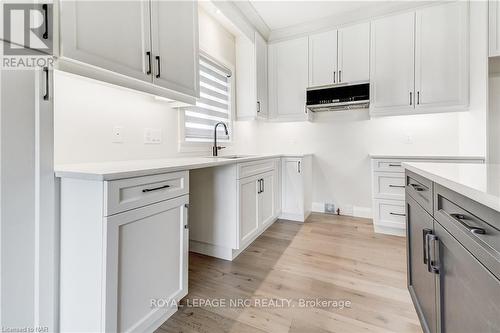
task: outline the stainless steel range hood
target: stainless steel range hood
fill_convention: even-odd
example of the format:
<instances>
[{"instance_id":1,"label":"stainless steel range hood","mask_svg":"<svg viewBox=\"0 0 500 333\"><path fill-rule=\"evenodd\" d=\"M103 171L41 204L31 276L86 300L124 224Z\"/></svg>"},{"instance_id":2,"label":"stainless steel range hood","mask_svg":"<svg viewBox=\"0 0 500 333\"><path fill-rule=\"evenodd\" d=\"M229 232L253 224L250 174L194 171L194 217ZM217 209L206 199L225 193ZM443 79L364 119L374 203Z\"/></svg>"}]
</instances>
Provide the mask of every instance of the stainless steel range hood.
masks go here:
<instances>
[{"instance_id":1,"label":"stainless steel range hood","mask_svg":"<svg viewBox=\"0 0 500 333\"><path fill-rule=\"evenodd\" d=\"M344 83L308 88L306 92L307 99L306 106L311 112L336 111L341 111L355 109L369 108L369 81L362 81L360 82Z\"/></svg>"}]
</instances>

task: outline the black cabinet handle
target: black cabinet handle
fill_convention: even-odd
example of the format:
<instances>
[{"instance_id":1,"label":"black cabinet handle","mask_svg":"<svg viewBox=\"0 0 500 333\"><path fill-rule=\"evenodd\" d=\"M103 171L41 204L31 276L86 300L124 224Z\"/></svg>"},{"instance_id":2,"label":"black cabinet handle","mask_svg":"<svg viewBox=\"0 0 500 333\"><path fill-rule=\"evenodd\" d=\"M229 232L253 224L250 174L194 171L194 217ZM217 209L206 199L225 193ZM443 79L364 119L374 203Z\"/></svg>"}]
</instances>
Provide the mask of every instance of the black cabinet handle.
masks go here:
<instances>
[{"instance_id":1,"label":"black cabinet handle","mask_svg":"<svg viewBox=\"0 0 500 333\"><path fill-rule=\"evenodd\" d=\"M160 60L160 56L156 56L157 66L158 71L156 75L156 78L160 78L161 73Z\"/></svg>"},{"instance_id":2,"label":"black cabinet handle","mask_svg":"<svg viewBox=\"0 0 500 333\"><path fill-rule=\"evenodd\" d=\"M418 192L422 192L427 190L427 189L417 184L414 184L412 183L408 185L412 186L411 187Z\"/></svg>"},{"instance_id":3,"label":"black cabinet handle","mask_svg":"<svg viewBox=\"0 0 500 333\"><path fill-rule=\"evenodd\" d=\"M462 225L466 228L472 233L477 234L486 234L486 233L485 229L478 227L471 226L467 224L464 220L467 220L466 216L462 214L450 214L451 218L452 217Z\"/></svg>"},{"instance_id":4,"label":"black cabinet handle","mask_svg":"<svg viewBox=\"0 0 500 333\"><path fill-rule=\"evenodd\" d=\"M146 52L148 59L148 69L146 73L148 75L152 74L151 73L152 64L151 53L152 52L148 51Z\"/></svg>"},{"instance_id":5,"label":"black cabinet handle","mask_svg":"<svg viewBox=\"0 0 500 333\"><path fill-rule=\"evenodd\" d=\"M43 100L49 100L49 71L48 67L44 67L43 70L43 71L45 75L45 95L43 96Z\"/></svg>"},{"instance_id":6,"label":"black cabinet handle","mask_svg":"<svg viewBox=\"0 0 500 333\"><path fill-rule=\"evenodd\" d=\"M43 39L48 39L48 5L43 3L42 8L44 11L44 23L45 31L42 36Z\"/></svg>"},{"instance_id":7,"label":"black cabinet handle","mask_svg":"<svg viewBox=\"0 0 500 333\"><path fill-rule=\"evenodd\" d=\"M163 189L168 188L171 186L169 185L166 185L158 187L154 188L150 188L144 189L141 191L144 193L160 190Z\"/></svg>"},{"instance_id":8,"label":"black cabinet handle","mask_svg":"<svg viewBox=\"0 0 500 333\"><path fill-rule=\"evenodd\" d=\"M439 240L437 236L431 233L430 233L426 235L426 238L427 246L426 246L428 258L427 261L427 268L428 272L432 273L439 274L439 268L436 264L436 261L433 254L433 256L430 255L431 243L432 242L437 241Z\"/></svg>"},{"instance_id":9,"label":"black cabinet handle","mask_svg":"<svg viewBox=\"0 0 500 333\"><path fill-rule=\"evenodd\" d=\"M398 213L391 212L388 214L392 215L399 216L406 216L406 214Z\"/></svg>"},{"instance_id":10,"label":"black cabinet handle","mask_svg":"<svg viewBox=\"0 0 500 333\"><path fill-rule=\"evenodd\" d=\"M409 98L410 102L409 104L411 107L412 103L412 92L409 93Z\"/></svg>"},{"instance_id":11,"label":"black cabinet handle","mask_svg":"<svg viewBox=\"0 0 500 333\"><path fill-rule=\"evenodd\" d=\"M422 230L423 246L423 264L427 265L428 260L427 243L427 235L432 233L432 230L426 228Z\"/></svg>"},{"instance_id":12,"label":"black cabinet handle","mask_svg":"<svg viewBox=\"0 0 500 333\"><path fill-rule=\"evenodd\" d=\"M417 91L417 105L421 104L420 103L420 93L421 92Z\"/></svg>"},{"instance_id":13,"label":"black cabinet handle","mask_svg":"<svg viewBox=\"0 0 500 333\"><path fill-rule=\"evenodd\" d=\"M258 113L261 112L261 106L260 101L257 101L257 111Z\"/></svg>"},{"instance_id":14,"label":"black cabinet handle","mask_svg":"<svg viewBox=\"0 0 500 333\"><path fill-rule=\"evenodd\" d=\"M298 161L298 173L301 173L301 163L302 162Z\"/></svg>"},{"instance_id":15,"label":"black cabinet handle","mask_svg":"<svg viewBox=\"0 0 500 333\"><path fill-rule=\"evenodd\" d=\"M387 166L392 167L401 167L401 164L390 164Z\"/></svg>"},{"instance_id":16,"label":"black cabinet handle","mask_svg":"<svg viewBox=\"0 0 500 333\"><path fill-rule=\"evenodd\" d=\"M398 188L405 188L405 186L403 185L394 185L390 184L389 187Z\"/></svg>"},{"instance_id":17,"label":"black cabinet handle","mask_svg":"<svg viewBox=\"0 0 500 333\"><path fill-rule=\"evenodd\" d=\"M333 83L336 83L336 71L334 71L333 74Z\"/></svg>"}]
</instances>

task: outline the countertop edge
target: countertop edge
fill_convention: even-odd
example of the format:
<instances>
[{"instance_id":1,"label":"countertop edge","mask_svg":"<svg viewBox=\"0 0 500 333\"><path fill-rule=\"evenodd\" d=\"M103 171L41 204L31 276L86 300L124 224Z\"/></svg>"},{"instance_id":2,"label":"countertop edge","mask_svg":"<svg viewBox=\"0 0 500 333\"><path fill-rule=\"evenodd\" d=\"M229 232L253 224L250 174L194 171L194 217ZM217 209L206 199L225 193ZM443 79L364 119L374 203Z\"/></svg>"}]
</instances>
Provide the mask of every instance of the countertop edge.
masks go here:
<instances>
[{"instance_id":1,"label":"countertop edge","mask_svg":"<svg viewBox=\"0 0 500 333\"><path fill-rule=\"evenodd\" d=\"M425 160L480 160L485 161L485 156L470 156L448 155L402 155L392 154L394 155L388 154L369 154L370 159L402 159Z\"/></svg>"},{"instance_id":2,"label":"countertop edge","mask_svg":"<svg viewBox=\"0 0 500 333\"><path fill-rule=\"evenodd\" d=\"M421 169L410 162L403 162L402 166L406 169L432 181L438 184L464 196L496 211L500 213L500 205L499 198L493 195L488 194L465 185Z\"/></svg>"},{"instance_id":3,"label":"countertop edge","mask_svg":"<svg viewBox=\"0 0 500 333\"><path fill-rule=\"evenodd\" d=\"M302 158L312 156L312 153L306 153L302 154L277 154L250 156L238 159L218 159L203 161L202 162L196 161L192 163L187 163L178 165L140 169L125 171L119 171L106 173L74 170L58 170L56 165L54 174L56 178L67 178L94 181L106 181L130 178L173 172L184 171L211 167L250 162L266 159L283 158ZM195 158L212 158L210 157L192 157ZM117 161L117 163L123 162L127 161ZM162 160L169 160L167 158Z\"/></svg>"}]
</instances>

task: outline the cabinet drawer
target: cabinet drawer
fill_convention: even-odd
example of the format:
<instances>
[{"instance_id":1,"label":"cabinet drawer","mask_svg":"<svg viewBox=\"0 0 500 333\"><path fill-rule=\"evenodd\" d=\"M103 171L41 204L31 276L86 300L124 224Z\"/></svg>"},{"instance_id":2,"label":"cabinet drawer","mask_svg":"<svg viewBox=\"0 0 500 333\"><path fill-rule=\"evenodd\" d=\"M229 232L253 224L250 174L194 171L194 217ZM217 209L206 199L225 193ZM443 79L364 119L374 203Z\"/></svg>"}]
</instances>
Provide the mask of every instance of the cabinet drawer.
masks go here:
<instances>
[{"instance_id":1,"label":"cabinet drawer","mask_svg":"<svg viewBox=\"0 0 500 333\"><path fill-rule=\"evenodd\" d=\"M374 219L376 219L378 224L389 227L404 229L406 224L405 209L405 205L404 201L394 200L375 200L374 203Z\"/></svg>"},{"instance_id":2,"label":"cabinet drawer","mask_svg":"<svg viewBox=\"0 0 500 333\"><path fill-rule=\"evenodd\" d=\"M237 179L243 178L266 172L275 170L278 159L267 159L265 160L261 160L238 164Z\"/></svg>"},{"instance_id":3,"label":"cabinet drawer","mask_svg":"<svg viewBox=\"0 0 500 333\"><path fill-rule=\"evenodd\" d=\"M380 199L387 199L404 200L405 192L405 179L403 174L397 173L385 173L375 172L373 180L374 184L373 185L374 197Z\"/></svg>"},{"instance_id":4,"label":"cabinet drawer","mask_svg":"<svg viewBox=\"0 0 500 333\"><path fill-rule=\"evenodd\" d=\"M189 173L186 171L178 172L148 176L124 179L105 182L105 195L104 214L107 216L176 197L189 193Z\"/></svg>"},{"instance_id":5,"label":"cabinet drawer","mask_svg":"<svg viewBox=\"0 0 500 333\"><path fill-rule=\"evenodd\" d=\"M500 280L500 230L497 222L500 218L500 214L471 200L441 186L436 184L435 203L435 209L434 216L437 221L459 242L493 274Z\"/></svg>"},{"instance_id":6,"label":"cabinet drawer","mask_svg":"<svg viewBox=\"0 0 500 333\"><path fill-rule=\"evenodd\" d=\"M372 160L373 166L373 171L377 172L393 172L404 173L404 169L402 166L402 161L400 160L377 159L376 159Z\"/></svg>"},{"instance_id":7,"label":"cabinet drawer","mask_svg":"<svg viewBox=\"0 0 500 333\"><path fill-rule=\"evenodd\" d=\"M412 172L407 170L405 177L406 192L422 206L429 214L433 215L433 193L432 182Z\"/></svg>"}]
</instances>

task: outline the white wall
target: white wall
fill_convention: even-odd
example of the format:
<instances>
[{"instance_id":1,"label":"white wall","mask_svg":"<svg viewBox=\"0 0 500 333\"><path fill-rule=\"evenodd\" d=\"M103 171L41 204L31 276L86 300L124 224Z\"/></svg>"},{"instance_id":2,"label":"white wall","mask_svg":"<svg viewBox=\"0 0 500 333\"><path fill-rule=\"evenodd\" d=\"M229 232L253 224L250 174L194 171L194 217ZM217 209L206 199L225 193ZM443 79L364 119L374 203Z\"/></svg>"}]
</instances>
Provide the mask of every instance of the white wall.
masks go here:
<instances>
[{"instance_id":1,"label":"white wall","mask_svg":"<svg viewBox=\"0 0 500 333\"><path fill-rule=\"evenodd\" d=\"M157 100L152 96L62 72L56 71L54 76L55 92L55 164L61 164L138 159L149 159L179 156L178 147L178 111L169 107L167 103ZM200 8L199 15L199 29L200 47L211 55L233 66L235 62L234 36L227 31L208 14ZM162 133L162 144L143 144L144 131L147 128L161 129ZM113 143L112 129L116 126L122 127L124 143ZM211 151L208 145L205 154L209 155Z\"/></svg>"}]
</instances>

